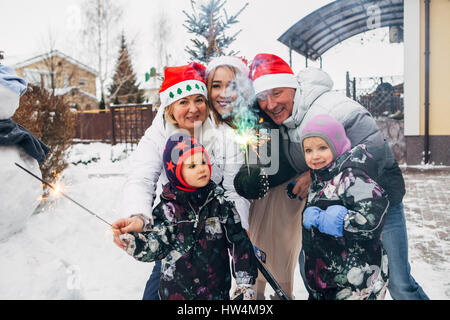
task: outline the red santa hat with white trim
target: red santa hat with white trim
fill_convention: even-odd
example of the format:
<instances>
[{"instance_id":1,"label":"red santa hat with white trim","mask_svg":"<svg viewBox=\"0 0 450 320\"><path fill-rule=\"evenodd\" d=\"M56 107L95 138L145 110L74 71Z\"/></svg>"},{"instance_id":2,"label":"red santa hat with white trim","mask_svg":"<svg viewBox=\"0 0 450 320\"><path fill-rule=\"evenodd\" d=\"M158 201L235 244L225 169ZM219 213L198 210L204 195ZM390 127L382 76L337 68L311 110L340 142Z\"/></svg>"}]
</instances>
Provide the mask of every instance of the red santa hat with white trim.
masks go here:
<instances>
[{"instance_id":1,"label":"red santa hat with white trim","mask_svg":"<svg viewBox=\"0 0 450 320\"><path fill-rule=\"evenodd\" d=\"M272 54L261 53L255 56L250 67L250 77L253 83L255 94L257 94L270 89L281 87L298 88L298 82L291 68L284 60L277 56Z\"/></svg>"},{"instance_id":2,"label":"red santa hat with white trim","mask_svg":"<svg viewBox=\"0 0 450 320\"><path fill-rule=\"evenodd\" d=\"M161 103L161 107L164 108L169 105L178 100L194 94L200 94L207 98L207 93L206 84L204 78L206 66L196 62L191 62L190 64L181 66L171 67L167 67L164 72L164 80L159 91Z\"/></svg>"}]
</instances>

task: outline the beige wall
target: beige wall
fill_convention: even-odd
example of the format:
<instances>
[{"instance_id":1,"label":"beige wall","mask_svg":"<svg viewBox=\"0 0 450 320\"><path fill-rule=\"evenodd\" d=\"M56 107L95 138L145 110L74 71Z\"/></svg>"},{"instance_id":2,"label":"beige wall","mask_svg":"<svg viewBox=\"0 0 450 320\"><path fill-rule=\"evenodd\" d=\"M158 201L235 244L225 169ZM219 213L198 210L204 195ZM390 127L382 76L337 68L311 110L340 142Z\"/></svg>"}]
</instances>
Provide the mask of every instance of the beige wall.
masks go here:
<instances>
[{"instance_id":1,"label":"beige wall","mask_svg":"<svg viewBox=\"0 0 450 320\"><path fill-rule=\"evenodd\" d=\"M450 33L450 0L430 0L430 42L429 97L429 114L430 120L429 125L430 135L450 135ZM425 135L425 109L424 105L425 101L425 58L424 54L425 48L425 6L424 1L420 1L421 5L420 9L421 23L420 47L421 55L420 62L421 66L420 79L420 134Z\"/></svg>"},{"instance_id":2,"label":"beige wall","mask_svg":"<svg viewBox=\"0 0 450 320\"><path fill-rule=\"evenodd\" d=\"M78 110L89 110L98 109L99 107L99 103L97 100L83 94L75 90L72 92L70 92L64 95L63 98L64 102L71 107L75 107L76 106Z\"/></svg>"}]
</instances>

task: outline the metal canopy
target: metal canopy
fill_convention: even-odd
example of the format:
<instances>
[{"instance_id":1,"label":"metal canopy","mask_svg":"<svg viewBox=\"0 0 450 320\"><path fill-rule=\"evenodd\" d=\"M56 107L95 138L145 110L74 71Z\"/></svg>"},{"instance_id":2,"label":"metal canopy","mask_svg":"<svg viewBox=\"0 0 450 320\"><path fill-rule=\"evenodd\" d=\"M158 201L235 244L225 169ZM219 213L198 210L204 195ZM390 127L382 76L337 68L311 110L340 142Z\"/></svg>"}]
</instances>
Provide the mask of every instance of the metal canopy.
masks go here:
<instances>
[{"instance_id":1,"label":"metal canopy","mask_svg":"<svg viewBox=\"0 0 450 320\"><path fill-rule=\"evenodd\" d=\"M380 28L390 26L403 26L403 0L338 0L318 9L302 19L286 31L278 40L296 52L310 59L315 60L321 56L324 52L343 41L353 36L376 28Z\"/></svg>"}]
</instances>

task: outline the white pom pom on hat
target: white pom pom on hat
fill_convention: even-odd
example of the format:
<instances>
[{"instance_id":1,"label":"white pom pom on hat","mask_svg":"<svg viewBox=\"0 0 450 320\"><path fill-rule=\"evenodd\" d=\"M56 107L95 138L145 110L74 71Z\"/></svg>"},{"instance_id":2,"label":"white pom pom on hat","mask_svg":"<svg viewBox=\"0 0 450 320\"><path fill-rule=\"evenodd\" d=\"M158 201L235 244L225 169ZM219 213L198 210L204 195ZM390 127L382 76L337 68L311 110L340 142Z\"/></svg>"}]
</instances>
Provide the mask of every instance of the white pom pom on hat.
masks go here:
<instances>
[{"instance_id":1,"label":"white pom pom on hat","mask_svg":"<svg viewBox=\"0 0 450 320\"><path fill-rule=\"evenodd\" d=\"M249 74L249 69L247 65L247 61L244 59L240 57L234 56L220 56L212 59L209 63L206 68L206 73L205 78L207 79L210 72L216 68L220 66L225 66L225 65L234 67L239 70L239 72L243 74L248 76Z\"/></svg>"}]
</instances>

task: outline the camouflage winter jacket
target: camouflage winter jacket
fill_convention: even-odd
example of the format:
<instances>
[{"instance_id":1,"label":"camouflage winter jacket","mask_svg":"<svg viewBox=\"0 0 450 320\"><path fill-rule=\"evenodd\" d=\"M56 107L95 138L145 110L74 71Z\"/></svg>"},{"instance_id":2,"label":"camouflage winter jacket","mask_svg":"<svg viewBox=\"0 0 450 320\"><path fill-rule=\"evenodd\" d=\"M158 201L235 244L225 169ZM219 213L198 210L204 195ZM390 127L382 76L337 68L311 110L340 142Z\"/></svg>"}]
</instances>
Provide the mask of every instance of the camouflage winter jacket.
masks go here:
<instances>
[{"instance_id":1,"label":"camouflage winter jacket","mask_svg":"<svg viewBox=\"0 0 450 320\"><path fill-rule=\"evenodd\" d=\"M162 260L162 264L159 294L162 300L211 300L228 300L231 286L230 262L228 249L232 255L232 270L237 284L254 284L257 276L257 266L252 245L245 231L241 225L239 215L235 209L233 203L225 200L223 190L212 181L207 186L195 192L186 192L172 189L169 184L165 185L160 202L153 211L154 224L152 231L145 231L141 233L134 233L135 245L133 255L138 261L150 262L156 260Z\"/></svg>"},{"instance_id":2,"label":"camouflage winter jacket","mask_svg":"<svg viewBox=\"0 0 450 320\"><path fill-rule=\"evenodd\" d=\"M341 156L329 166L318 170L312 170L311 174L313 181L309 191L306 207L315 206L324 210L331 205L342 205L349 210L344 220L343 237L336 237L320 232L315 226L308 230L303 226L302 243L305 258L305 273L310 293L314 299L380 299L384 298L387 282L388 269L387 256L381 244L381 234L389 202L385 191L371 178L377 175L377 164L370 154L366 151L364 145L359 145Z\"/></svg>"}]
</instances>

